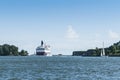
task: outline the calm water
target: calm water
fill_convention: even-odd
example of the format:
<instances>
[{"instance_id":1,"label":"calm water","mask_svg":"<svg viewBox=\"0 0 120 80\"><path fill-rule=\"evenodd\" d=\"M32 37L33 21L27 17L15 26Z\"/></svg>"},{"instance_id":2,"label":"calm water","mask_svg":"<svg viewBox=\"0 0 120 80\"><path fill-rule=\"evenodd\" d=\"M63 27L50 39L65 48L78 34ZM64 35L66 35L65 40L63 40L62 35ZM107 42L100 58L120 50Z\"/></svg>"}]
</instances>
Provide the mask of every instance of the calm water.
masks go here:
<instances>
[{"instance_id":1,"label":"calm water","mask_svg":"<svg viewBox=\"0 0 120 80\"><path fill-rule=\"evenodd\" d=\"M48 57L30 56L28 57L0 57L0 80L120 80L120 59L119 57L115 58L115 57L108 58L104 58L96 57L98 58L92 57L71 57L73 56L65 57Z\"/></svg>"}]
</instances>

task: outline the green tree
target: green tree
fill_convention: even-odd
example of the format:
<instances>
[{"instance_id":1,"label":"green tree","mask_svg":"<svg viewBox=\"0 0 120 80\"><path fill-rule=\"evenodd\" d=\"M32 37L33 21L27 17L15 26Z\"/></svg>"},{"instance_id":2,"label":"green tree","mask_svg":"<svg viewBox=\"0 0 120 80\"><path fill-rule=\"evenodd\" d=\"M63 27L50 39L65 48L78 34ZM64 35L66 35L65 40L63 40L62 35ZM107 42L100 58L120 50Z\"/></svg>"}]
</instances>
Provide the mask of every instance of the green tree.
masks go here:
<instances>
[{"instance_id":1,"label":"green tree","mask_svg":"<svg viewBox=\"0 0 120 80\"><path fill-rule=\"evenodd\" d=\"M18 49L19 48L13 45L11 45L10 48L10 55L18 56L19 54Z\"/></svg>"},{"instance_id":2,"label":"green tree","mask_svg":"<svg viewBox=\"0 0 120 80\"><path fill-rule=\"evenodd\" d=\"M2 56L6 56L11 54L10 53L9 47L11 47L7 44L5 44L3 45L3 49L4 55Z\"/></svg>"},{"instance_id":3,"label":"green tree","mask_svg":"<svg viewBox=\"0 0 120 80\"><path fill-rule=\"evenodd\" d=\"M0 44L0 56L2 56L4 54L2 46Z\"/></svg>"},{"instance_id":4,"label":"green tree","mask_svg":"<svg viewBox=\"0 0 120 80\"><path fill-rule=\"evenodd\" d=\"M97 46L96 49L96 55L99 55L100 56L101 51L100 50Z\"/></svg>"},{"instance_id":5,"label":"green tree","mask_svg":"<svg viewBox=\"0 0 120 80\"><path fill-rule=\"evenodd\" d=\"M21 50L19 53L20 56L27 56L28 54L28 52L24 50Z\"/></svg>"}]
</instances>

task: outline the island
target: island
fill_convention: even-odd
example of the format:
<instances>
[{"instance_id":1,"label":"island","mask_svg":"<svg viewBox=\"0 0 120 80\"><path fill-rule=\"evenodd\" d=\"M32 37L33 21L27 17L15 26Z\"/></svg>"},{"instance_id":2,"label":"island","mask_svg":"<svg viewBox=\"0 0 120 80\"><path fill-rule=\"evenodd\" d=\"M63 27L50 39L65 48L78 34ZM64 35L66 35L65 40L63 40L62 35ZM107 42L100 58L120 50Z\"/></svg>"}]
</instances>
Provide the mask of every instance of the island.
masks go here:
<instances>
[{"instance_id":1,"label":"island","mask_svg":"<svg viewBox=\"0 0 120 80\"><path fill-rule=\"evenodd\" d=\"M95 47L97 48L93 49L89 49L86 51L73 51L72 56L97 56L95 57L99 56L97 57L101 56L101 52L102 48ZM120 57L120 41L116 43L115 43L112 45L108 47L104 48L105 52L105 56L109 56L112 57L113 56Z\"/></svg>"},{"instance_id":2,"label":"island","mask_svg":"<svg viewBox=\"0 0 120 80\"><path fill-rule=\"evenodd\" d=\"M29 53L25 50L23 50L19 51L18 47L14 46L16 45L2 44L4 45L0 45L0 56L27 56L28 54Z\"/></svg>"}]
</instances>

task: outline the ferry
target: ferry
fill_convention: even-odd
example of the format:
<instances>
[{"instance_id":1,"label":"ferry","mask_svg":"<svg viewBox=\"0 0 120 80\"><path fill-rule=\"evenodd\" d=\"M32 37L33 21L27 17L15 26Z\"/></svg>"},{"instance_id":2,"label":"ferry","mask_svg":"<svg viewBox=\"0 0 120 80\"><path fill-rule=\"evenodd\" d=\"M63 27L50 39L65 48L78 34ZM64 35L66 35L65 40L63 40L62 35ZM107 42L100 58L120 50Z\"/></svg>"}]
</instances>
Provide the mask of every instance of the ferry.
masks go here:
<instances>
[{"instance_id":1,"label":"ferry","mask_svg":"<svg viewBox=\"0 0 120 80\"><path fill-rule=\"evenodd\" d=\"M36 55L43 56L50 56L51 54L50 45L45 44L42 40L41 42L41 45L36 48Z\"/></svg>"}]
</instances>

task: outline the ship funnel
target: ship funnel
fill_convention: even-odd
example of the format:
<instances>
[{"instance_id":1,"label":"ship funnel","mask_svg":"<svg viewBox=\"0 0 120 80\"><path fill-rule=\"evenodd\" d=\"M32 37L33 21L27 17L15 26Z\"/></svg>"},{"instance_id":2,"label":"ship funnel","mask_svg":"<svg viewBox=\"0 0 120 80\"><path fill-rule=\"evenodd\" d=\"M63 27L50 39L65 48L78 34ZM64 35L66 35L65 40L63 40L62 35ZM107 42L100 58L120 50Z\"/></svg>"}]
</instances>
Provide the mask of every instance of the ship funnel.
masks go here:
<instances>
[{"instance_id":1,"label":"ship funnel","mask_svg":"<svg viewBox=\"0 0 120 80\"><path fill-rule=\"evenodd\" d=\"M43 41L41 41L41 46L43 46Z\"/></svg>"}]
</instances>

